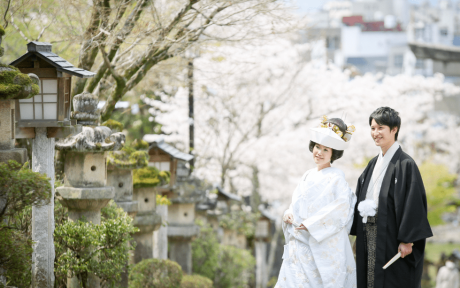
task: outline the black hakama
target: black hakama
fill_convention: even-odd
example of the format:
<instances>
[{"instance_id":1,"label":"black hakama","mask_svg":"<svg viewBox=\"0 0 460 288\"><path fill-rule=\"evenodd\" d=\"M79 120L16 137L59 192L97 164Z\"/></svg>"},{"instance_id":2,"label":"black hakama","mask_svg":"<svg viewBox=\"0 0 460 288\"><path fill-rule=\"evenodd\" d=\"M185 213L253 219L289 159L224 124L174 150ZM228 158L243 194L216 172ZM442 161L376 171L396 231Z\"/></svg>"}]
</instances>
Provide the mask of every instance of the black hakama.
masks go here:
<instances>
[{"instance_id":1,"label":"black hakama","mask_svg":"<svg viewBox=\"0 0 460 288\"><path fill-rule=\"evenodd\" d=\"M426 238L433 236L427 217L427 207L426 194L420 173L414 160L399 148L391 160L385 174L379 195L377 225L376 249L374 274L374 288L401 288L420 288L423 268L423 262ZM356 236L357 288L368 288L368 260L366 237L366 233L362 219L357 208L359 203L365 199L371 177L378 157L374 157L370 162L358 180L356 193L358 200L355 209L353 225L350 234ZM401 258L384 271L383 266L398 253L398 247L400 243L414 243L412 253L404 258Z\"/></svg>"}]
</instances>

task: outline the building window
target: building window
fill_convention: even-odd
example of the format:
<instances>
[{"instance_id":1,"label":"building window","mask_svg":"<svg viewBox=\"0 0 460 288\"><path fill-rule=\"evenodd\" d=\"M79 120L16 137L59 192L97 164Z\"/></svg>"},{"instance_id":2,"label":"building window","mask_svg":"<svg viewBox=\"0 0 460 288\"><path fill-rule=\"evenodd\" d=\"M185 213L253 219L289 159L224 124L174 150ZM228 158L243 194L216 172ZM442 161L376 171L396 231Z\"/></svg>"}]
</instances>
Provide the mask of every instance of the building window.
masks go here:
<instances>
[{"instance_id":1,"label":"building window","mask_svg":"<svg viewBox=\"0 0 460 288\"><path fill-rule=\"evenodd\" d=\"M440 35L443 36L448 36L448 29L446 28L441 28L440 31Z\"/></svg>"},{"instance_id":2,"label":"building window","mask_svg":"<svg viewBox=\"0 0 460 288\"><path fill-rule=\"evenodd\" d=\"M170 162L149 162L149 166L152 166L157 168L158 170L163 171L170 171Z\"/></svg>"},{"instance_id":3,"label":"building window","mask_svg":"<svg viewBox=\"0 0 460 288\"><path fill-rule=\"evenodd\" d=\"M394 66L397 68L402 68L403 66L403 55L401 54L399 54L394 56Z\"/></svg>"},{"instance_id":4,"label":"building window","mask_svg":"<svg viewBox=\"0 0 460 288\"><path fill-rule=\"evenodd\" d=\"M426 40L423 38L425 38L424 36L425 32L424 28L416 28L415 31L415 39L418 40Z\"/></svg>"},{"instance_id":5,"label":"building window","mask_svg":"<svg viewBox=\"0 0 460 288\"><path fill-rule=\"evenodd\" d=\"M416 61L415 68L418 69L424 69L424 60L422 59L416 59Z\"/></svg>"},{"instance_id":6,"label":"building window","mask_svg":"<svg viewBox=\"0 0 460 288\"><path fill-rule=\"evenodd\" d=\"M57 105L58 97L57 93L58 89L58 83L57 79L40 79L39 84L39 94L31 98L27 99L19 99L20 110L20 114L21 120L57 120Z\"/></svg>"},{"instance_id":7,"label":"building window","mask_svg":"<svg viewBox=\"0 0 460 288\"><path fill-rule=\"evenodd\" d=\"M326 44L327 48L333 50L338 49L340 48L339 37L336 36L326 37Z\"/></svg>"}]
</instances>

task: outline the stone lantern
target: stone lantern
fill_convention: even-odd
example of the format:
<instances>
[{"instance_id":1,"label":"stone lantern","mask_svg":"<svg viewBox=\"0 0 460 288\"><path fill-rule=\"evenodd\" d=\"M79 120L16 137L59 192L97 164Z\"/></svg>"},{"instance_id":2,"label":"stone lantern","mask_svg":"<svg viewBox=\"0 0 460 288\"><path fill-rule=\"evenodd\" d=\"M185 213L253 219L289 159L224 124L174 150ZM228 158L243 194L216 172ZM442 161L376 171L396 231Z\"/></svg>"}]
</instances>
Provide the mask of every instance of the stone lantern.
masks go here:
<instances>
[{"instance_id":1,"label":"stone lantern","mask_svg":"<svg viewBox=\"0 0 460 288\"><path fill-rule=\"evenodd\" d=\"M136 246L134 254L134 263L137 263L145 259L153 258L154 242L153 232L159 229L162 223L162 218L156 211L156 203L157 187L166 184L169 179L169 175L165 172L159 172L156 168L150 167L143 168L134 170L133 177L133 200L138 202L138 212L134 219L133 224L135 227L139 228L139 232L135 233L133 237L136 242Z\"/></svg>"},{"instance_id":2,"label":"stone lantern","mask_svg":"<svg viewBox=\"0 0 460 288\"><path fill-rule=\"evenodd\" d=\"M133 170L146 167L148 164L148 155L147 151L138 151L131 147L124 147L121 151L108 152L107 165L108 163L107 172L107 185L115 188L115 197L114 199L117 205L122 208L129 215L134 218L138 211L138 201L133 201Z\"/></svg>"},{"instance_id":3,"label":"stone lantern","mask_svg":"<svg viewBox=\"0 0 460 288\"><path fill-rule=\"evenodd\" d=\"M158 245L155 250L159 252L154 257L162 259L167 258L168 245L169 247L169 259L175 261L181 265L183 271L191 275L192 270L191 239L199 233L199 227L194 223L195 219L195 204L201 201L205 193L201 189L197 189L200 185L197 180L189 176L188 162L193 159L192 155L180 151L174 147L166 143L163 138L157 138L153 135L145 135L144 139L150 143L149 151L149 166L154 166L161 170L165 170L170 172L171 178L169 184L158 188L159 193L168 197L173 204L169 206L164 206L156 210L162 213L162 217L166 216L168 225L160 228L156 235Z\"/></svg>"},{"instance_id":4,"label":"stone lantern","mask_svg":"<svg viewBox=\"0 0 460 288\"><path fill-rule=\"evenodd\" d=\"M56 149L65 153L64 168L65 175L64 180L64 185L56 189L56 194L59 200L68 210L69 220L74 221L80 220L90 222L97 224L101 224L101 209L106 206L109 201L115 197L115 192L113 187L107 185L107 161L106 152L120 149L124 145L125 135L121 133L112 133L110 128L103 126L94 126L98 117L97 107L98 99L89 93L84 93L75 96L73 100L75 114L79 115L77 123L87 125L82 127L82 132L74 136L71 136L61 140L56 143ZM87 286L92 288L100 287L99 279L94 275L89 275ZM79 287L78 280L69 277L67 287L72 288Z\"/></svg>"},{"instance_id":5,"label":"stone lantern","mask_svg":"<svg viewBox=\"0 0 460 288\"><path fill-rule=\"evenodd\" d=\"M148 155L147 151L138 151L134 148L125 146L119 151L108 152L107 163L107 185L114 187L115 193L114 199L118 207L120 207L130 216L134 219L138 211L139 205L138 201L133 201L133 170L145 167L148 165ZM126 269L121 276L121 287L128 287L128 274ZM109 123L102 123L109 127L122 125L121 124L117 125L111 125L116 121L112 121Z\"/></svg>"}]
</instances>

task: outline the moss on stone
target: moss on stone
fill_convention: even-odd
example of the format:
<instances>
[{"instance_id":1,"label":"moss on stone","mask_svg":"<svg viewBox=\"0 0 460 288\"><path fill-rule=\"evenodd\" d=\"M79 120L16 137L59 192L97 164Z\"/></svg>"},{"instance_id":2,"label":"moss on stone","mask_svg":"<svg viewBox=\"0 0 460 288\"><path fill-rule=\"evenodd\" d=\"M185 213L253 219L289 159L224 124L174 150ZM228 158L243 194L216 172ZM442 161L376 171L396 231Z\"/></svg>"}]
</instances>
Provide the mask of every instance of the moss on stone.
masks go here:
<instances>
[{"instance_id":1,"label":"moss on stone","mask_svg":"<svg viewBox=\"0 0 460 288\"><path fill-rule=\"evenodd\" d=\"M5 35L5 31L2 25L0 25L0 37Z\"/></svg>"},{"instance_id":2,"label":"moss on stone","mask_svg":"<svg viewBox=\"0 0 460 288\"><path fill-rule=\"evenodd\" d=\"M135 188L150 187L154 187L167 184L170 180L169 173L163 173L164 171L160 171L154 167L144 167L146 168L136 169L133 172L133 187Z\"/></svg>"},{"instance_id":3,"label":"moss on stone","mask_svg":"<svg viewBox=\"0 0 460 288\"><path fill-rule=\"evenodd\" d=\"M118 132L122 132L124 125L121 123L117 121L110 119L100 124L103 126L109 127L109 128Z\"/></svg>"},{"instance_id":4,"label":"moss on stone","mask_svg":"<svg viewBox=\"0 0 460 288\"><path fill-rule=\"evenodd\" d=\"M34 84L32 79L27 75L22 73L15 67L7 65L1 64L0 67L0 100L15 99L20 99L29 98L39 93L39 89L38 85Z\"/></svg>"},{"instance_id":5,"label":"moss on stone","mask_svg":"<svg viewBox=\"0 0 460 288\"><path fill-rule=\"evenodd\" d=\"M131 146L135 149L138 150L147 150L149 147L149 145L147 141L143 140L135 139L132 144Z\"/></svg>"},{"instance_id":6,"label":"moss on stone","mask_svg":"<svg viewBox=\"0 0 460 288\"><path fill-rule=\"evenodd\" d=\"M112 165L119 168L125 169L129 169L142 168L148 166L148 155L147 151L137 151L133 148L129 146L124 146L120 151L108 152L107 163L108 165Z\"/></svg>"}]
</instances>

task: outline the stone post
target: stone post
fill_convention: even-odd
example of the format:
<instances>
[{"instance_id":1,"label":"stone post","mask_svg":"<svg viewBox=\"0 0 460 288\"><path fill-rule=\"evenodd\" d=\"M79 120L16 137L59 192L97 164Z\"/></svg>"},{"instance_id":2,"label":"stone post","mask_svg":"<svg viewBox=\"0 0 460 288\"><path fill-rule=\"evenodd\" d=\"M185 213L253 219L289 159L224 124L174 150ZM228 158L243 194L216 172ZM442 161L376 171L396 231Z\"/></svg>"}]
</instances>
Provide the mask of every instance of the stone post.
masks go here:
<instances>
[{"instance_id":1,"label":"stone post","mask_svg":"<svg viewBox=\"0 0 460 288\"><path fill-rule=\"evenodd\" d=\"M119 151L109 152L107 161L108 165L107 172L107 185L114 187L115 193L115 197L114 199L118 207L121 207L127 214L134 219L138 212L138 201L133 201L133 169L143 168L148 165L148 151L137 151L130 147L126 147ZM121 275L121 283L119 283L121 287L128 287L128 274L126 269ZM133 254L131 258L135 256Z\"/></svg>"},{"instance_id":2,"label":"stone post","mask_svg":"<svg viewBox=\"0 0 460 288\"><path fill-rule=\"evenodd\" d=\"M178 175L177 185L174 189L174 198L171 198L172 205L168 206L168 221L167 232L169 247L169 259L175 261L181 266L184 273L192 275L192 250L191 243L194 237L199 234L199 226L195 225L195 208L196 204L204 199L206 192L205 183L197 178L189 176L184 176Z\"/></svg>"},{"instance_id":3,"label":"stone post","mask_svg":"<svg viewBox=\"0 0 460 288\"><path fill-rule=\"evenodd\" d=\"M32 238L34 242L34 248L32 256L32 287L54 287L54 264L55 254L53 233L55 228L54 223L54 166L55 138L47 138L47 128L37 127L35 130L35 137L33 141L32 156L32 171L44 174L50 178L51 190L51 199L48 204L39 207L35 206L32 207Z\"/></svg>"},{"instance_id":4,"label":"stone post","mask_svg":"<svg viewBox=\"0 0 460 288\"><path fill-rule=\"evenodd\" d=\"M156 213L156 189L153 187L141 187L139 188L134 188L134 200L138 201L139 205L139 209L138 213L134 219L133 225L139 228L139 232L135 233L133 237L136 242L136 246L134 254L134 263L137 263L145 259L153 258L153 253L154 243L153 232L159 229L161 225L161 216Z\"/></svg>"},{"instance_id":5,"label":"stone post","mask_svg":"<svg viewBox=\"0 0 460 288\"><path fill-rule=\"evenodd\" d=\"M0 162L6 162L9 160L14 160L20 163L25 163L27 160L27 149L23 148L14 148L15 136L15 100L3 100L2 101L0 97Z\"/></svg>"},{"instance_id":6,"label":"stone post","mask_svg":"<svg viewBox=\"0 0 460 288\"><path fill-rule=\"evenodd\" d=\"M101 209L106 206L109 201L115 197L115 192L113 187L107 185L107 176L106 151L112 151L121 148L125 140L124 134L120 133L112 133L110 128L103 126L84 126L81 133L62 140L56 143L56 149L64 151L65 155L64 159L64 185L56 189L56 193L59 197L61 203L68 208L69 220L74 221L80 220L90 222L94 224L100 224L101 220ZM75 96L73 100L74 108L73 116L79 120L78 123L85 125L94 125L99 116L96 111L98 99L89 93L84 93ZM89 275L87 280L86 287L91 288L100 288L100 279L94 275ZM67 288L81 288L76 276L68 279Z\"/></svg>"},{"instance_id":7,"label":"stone post","mask_svg":"<svg viewBox=\"0 0 460 288\"><path fill-rule=\"evenodd\" d=\"M264 241L256 240L255 243L256 268L256 288L262 288L266 287L266 278L264 274L266 273L270 273L270 271L267 271L266 266L267 247L267 243Z\"/></svg>"},{"instance_id":8,"label":"stone post","mask_svg":"<svg viewBox=\"0 0 460 288\"><path fill-rule=\"evenodd\" d=\"M153 258L162 259L168 259L168 236L167 232L168 214L168 205L157 205L157 213L161 216L162 220L162 224L158 230L154 232L153 236L154 238L154 243Z\"/></svg>"}]
</instances>

